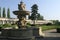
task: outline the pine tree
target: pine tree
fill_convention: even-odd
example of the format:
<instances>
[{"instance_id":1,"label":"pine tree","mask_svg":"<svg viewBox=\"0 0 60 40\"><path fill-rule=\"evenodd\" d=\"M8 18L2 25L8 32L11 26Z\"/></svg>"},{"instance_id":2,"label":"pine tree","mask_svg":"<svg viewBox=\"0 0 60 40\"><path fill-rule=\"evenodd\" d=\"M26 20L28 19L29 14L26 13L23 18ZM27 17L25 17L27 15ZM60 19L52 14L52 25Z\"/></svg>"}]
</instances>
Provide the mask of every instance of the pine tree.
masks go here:
<instances>
[{"instance_id":1,"label":"pine tree","mask_svg":"<svg viewBox=\"0 0 60 40\"><path fill-rule=\"evenodd\" d=\"M30 17L31 20L33 20L33 24L35 24L36 16L37 13L38 15L38 8L37 4L35 4L30 8L32 8L31 11L32 9L31 13L32 13Z\"/></svg>"},{"instance_id":2,"label":"pine tree","mask_svg":"<svg viewBox=\"0 0 60 40\"><path fill-rule=\"evenodd\" d=\"M6 15L5 12L5 8L3 8L3 13L2 15L5 19Z\"/></svg>"},{"instance_id":3,"label":"pine tree","mask_svg":"<svg viewBox=\"0 0 60 40\"><path fill-rule=\"evenodd\" d=\"M7 12L7 18L10 18L10 9L8 7Z\"/></svg>"},{"instance_id":4,"label":"pine tree","mask_svg":"<svg viewBox=\"0 0 60 40\"><path fill-rule=\"evenodd\" d=\"M1 16L1 6L0 8L0 18Z\"/></svg>"}]
</instances>

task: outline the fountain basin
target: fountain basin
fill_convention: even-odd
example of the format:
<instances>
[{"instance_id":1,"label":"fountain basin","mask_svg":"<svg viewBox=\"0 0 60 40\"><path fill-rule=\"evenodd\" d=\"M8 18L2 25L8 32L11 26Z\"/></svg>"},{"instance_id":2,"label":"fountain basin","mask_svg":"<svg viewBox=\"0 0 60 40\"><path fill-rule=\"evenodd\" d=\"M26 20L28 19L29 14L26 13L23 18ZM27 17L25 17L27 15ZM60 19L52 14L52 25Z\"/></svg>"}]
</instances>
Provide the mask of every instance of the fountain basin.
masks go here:
<instances>
[{"instance_id":1,"label":"fountain basin","mask_svg":"<svg viewBox=\"0 0 60 40\"><path fill-rule=\"evenodd\" d=\"M21 14L25 15L29 15L30 12L28 11L14 11L12 12L16 15L23 15Z\"/></svg>"}]
</instances>

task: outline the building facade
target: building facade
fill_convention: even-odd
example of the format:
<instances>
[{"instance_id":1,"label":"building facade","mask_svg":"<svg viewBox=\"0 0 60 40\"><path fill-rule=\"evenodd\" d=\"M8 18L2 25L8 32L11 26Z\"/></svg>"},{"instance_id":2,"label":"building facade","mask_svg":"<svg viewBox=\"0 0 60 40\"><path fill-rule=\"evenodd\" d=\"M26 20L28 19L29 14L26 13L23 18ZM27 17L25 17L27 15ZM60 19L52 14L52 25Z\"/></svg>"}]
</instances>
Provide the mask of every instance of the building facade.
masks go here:
<instances>
[{"instance_id":1,"label":"building facade","mask_svg":"<svg viewBox=\"0 0 60 40\"><path fill-rule=\"evenodd\" d=\"M8 23L12 24L16 22L17 21L19 20L15 18L0 18L0 24L4 24Z\"/></svg>"},{"instance_id":2,"label":"building facade","mask_svg":"<svg viewBox=\"0 0 60 40\"><path fill-rule=\"evenodd\" d=\"M14 24L20 19L14 18L0 18L0 24L6 24L7 23ZM35 24L43 24L52 23L53 25L53 22L48 20L35 20ZM27 20L26 19L27 23L33 24L33 21L31 20Z\"/></svg>"}]
</instances>

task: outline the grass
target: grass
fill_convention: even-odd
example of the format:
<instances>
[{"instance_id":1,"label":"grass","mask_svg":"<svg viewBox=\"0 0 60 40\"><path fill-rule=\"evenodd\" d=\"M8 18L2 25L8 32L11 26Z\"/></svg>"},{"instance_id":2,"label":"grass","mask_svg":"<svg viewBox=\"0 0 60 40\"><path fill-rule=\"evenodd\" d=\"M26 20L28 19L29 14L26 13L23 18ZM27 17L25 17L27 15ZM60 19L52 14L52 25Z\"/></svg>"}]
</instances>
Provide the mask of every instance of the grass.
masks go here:
<instances>
[{"instance_id":1,"label":"grass","mask_svg":"<svg viewBox=\"0 0 60 40\"><path fill-rule=\"evenodd\" d=\"M60 28L60 25L35 25L34 27L42 27L42 29L43 31L53 29ZM29 26L32 27L32 26L29 24L28 28Z\"/></svg>"},{"instance_id":2,"label":"grass","mask_svg":"<svg viewBox=\"0 0 60 40\"><path fill-rule=\"evenodd\" d=\"M43 31L52 29L56 29L56 28L60 27L60 26L52 25L49 26L43 25L41 26Z\"/></svg>"}]
</instances>

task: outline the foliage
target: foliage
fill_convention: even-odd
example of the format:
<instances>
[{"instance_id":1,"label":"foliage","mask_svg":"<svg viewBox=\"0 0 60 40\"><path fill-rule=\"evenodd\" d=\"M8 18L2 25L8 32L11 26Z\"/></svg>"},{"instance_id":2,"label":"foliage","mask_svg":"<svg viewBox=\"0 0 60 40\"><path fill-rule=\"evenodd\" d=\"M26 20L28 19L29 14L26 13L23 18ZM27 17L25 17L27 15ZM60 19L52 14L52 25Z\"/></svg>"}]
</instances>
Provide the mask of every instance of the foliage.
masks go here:
<instances>
[{"instance_id":1,"label":"foliage","mask_svg":"<svg viewBox=\"0 0 60 40\"><path fill-rule=\"evenodd\" d=\"M2 15L5 19L6 15L5 12L5 8L3 8L3 15Z\"/></svg>"},{"instance_id":2,"label":"foliage","mask_svg":"<svg viewBox=\"0 0 60 40\"><path fill-rule=\"evenodd\" d=\"M37 16L37 20L43 20L43 16L38 13Z\"/></svg>"},{"instance_id":3,"label":"foliage","mask_svg":"<svg viewBox=\"0 0 60 40\"><path fill-rule=\"evenodd\" d=\"M31 19L31 17L32 16L28 15L28 19Z\"/></svg>"},{"instance_id":4,"label":"foliage","mask_svg":"<svg viewBox=\"0 0 60 40\"><path fill-rule=\"evenodd\" d=\"M0 18L1 16L1 6L0 8Z\"/></svg>"},{"instance_id":5,"label":"foliage","mask_svg":"<svg viewBox=\"0 0 60 40\"><path fill-rule=\"evenodd\" d=\"M31 24L29 23L28 22L26 26L28 27L31 27Z\"/></svg>"},{"instance_id":6,"label":"foliage","mask_svg":"<svg viewBox=\"0 0 60 40\"><path fill-rule=\"evenodd\" d=\"M3 27L3 24L0 24L0 27Z\"/></svg>"},{"instance_id":7,"label":"foliage","mask_svg":"<svg viewBox=\"0 0 60 40\"><path fill-rule=\"evenodd\" d=\"M31 15L29 15L29 20L30 18L33 22L33 24L35 24L35 20L43 20L43 16L39 14L41 13L38 13L38 8L37 4L34 4L31 8Z\"/></svg>"},{"instance_id":8,"label":"foliage","mask_svg":"<svg viewBox=\"0 0 60 40\"><path fill-rule=\"evenodd\" d=\"M45 25L49 26L53 24L52 23L48 23Z\"/></svg>"},{"instance_id":9,"label":"foliage","mask_svg":"<svg viewBox=\"0 0 60 40\"><path fill-rule=\"evenodd\" d=\"M8 7L7 12L7 18L10 18L10 9Z\"/></svg>"},{"instance_id":10,"label":"foliage","mask_svg":"<svg viewBox=\"0 0 60 40\"><path fill-rule=\"evenodd\" d=\"M53 20L54 25L60 25L60 24L59 20Z\"/></svg>"},{"instance_id":11,"label":"foliage","mask_svg":"<svg viewBox=\"0 0 60 40\"><path fill-rule=\"evenodd\" d=\"M39 14L41 13L38 13L38 8L37 4L35 4L30 8L32 8L31 11L32 9L31 13L31 17L29 14L29 19L36 20L36 19L39 20L43 20L43 16Z\"/></svg>"},{"instance_id":12,"label":"foliage","mask_svg":"<svg viewBox=\"0 0 60 40\"><path fill-rule=\"evenodd\" d=\"M7 23L8 24L3 24L3 27L11 27L11 24Z\"/></svg>"},{"instance_id":13,"label":"foliage","mask_svg":"<svg viewBox=\"0 0 60 40\"><path fill-rule=\"evenodd\" d=\"M30 8L32 8L31 11L32 9L31 13L32 13L30 17L32 20L36 20L36 16L38 8L39 7L35 4Z\"/></svg>"},{"instance_id":14,"label":"foliage","mask_svg":"<svg viewBox=\"0 0 60 40\"><path fill-rule=\"evenodd\" d=\"M9 24L5 23L7 24L0 24L0 27L3 28L16 28L18 26L16 25L12 25L8 23Z\"/></svg>"},{"instance_id":15,"label":"foliage","mask_svg":"<svg viewBox=\"0 0 60 40\"><path fill-rule=\"evenodd\" d=\"M35 24L36 16L37 13L38 15L38 8L37 4L35 4L30 8L32 8L31 11L32 15L31 13L30 19L33 20L33 24Z\"/></svg>"},{"instance_id":16,"label":"foliage","mask_svg":"<svg viewBox=\"0 0 60 40\"><path fill-rule=\"evenodd\" d=\"M11 27L14 29L18 28L17 25L12 25Z\"/></svg>"},{"instance_id":17,"label":"foliage","mask_svg":"<svg viewBox=\"0 0 60 40\"><path fill-rule=\"evenodd\" d=\"M27 23L27 25L32 25L29 23Z\"/></svg>"}]
</instances>

